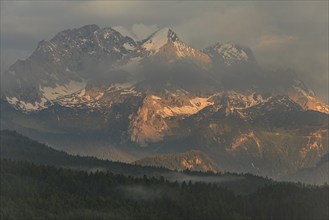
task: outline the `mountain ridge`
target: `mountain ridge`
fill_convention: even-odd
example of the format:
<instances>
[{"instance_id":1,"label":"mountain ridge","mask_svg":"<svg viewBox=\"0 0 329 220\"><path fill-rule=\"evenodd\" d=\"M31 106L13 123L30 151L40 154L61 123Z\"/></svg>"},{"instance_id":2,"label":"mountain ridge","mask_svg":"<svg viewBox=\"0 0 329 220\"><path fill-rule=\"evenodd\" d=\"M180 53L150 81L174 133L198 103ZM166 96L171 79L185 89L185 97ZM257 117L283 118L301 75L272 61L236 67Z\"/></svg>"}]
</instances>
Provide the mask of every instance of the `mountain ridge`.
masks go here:
<instances>
[{"instance_id":1,"label":"mountain ridge","mask_svg":"<svg viewBox=\"0 0 329 220\"><path fill-rule=\"evenodd\" d=\"M250 49L230 43L223 44L217 43L201 51L187 45L179 39L176 33L169 28L164 28L157 31L144 40L137 42L130 38L111 28L101 28L96 25L87 25L77 29L69 29L59 33L49 41L41 41L31 56L24 61L17 61L3 76L5 82L2 86L2 94L6 94L7 101L14 106L25 111L39 111L56 102L56 98L80 91L87 86L90 77L94 78L98 75L104 77L109 76L118 69L131 65L140 66L147 65L159 59L166 69L169 64L185 61L189 66L191 61L197 65L194 71L198 72L209 71L210 65L220 65L214 69L227 68L242 65L257 65L255 57ZM309 90L298 81L285 93L305 108L329 113L329 108ZM174 69L171 78L183 69ZM203 76L195 79L201 80L206 74L202 73ZM184 74L179 79L190 76ZM212 77L208 75L209 81L213 81ZM150 69L151 73L159 69ZM19 87L21 92L12 87ZM76 58L79 53L84 55ZM133 69L130 75L137 70ZM93 75L87 72L93 71ZM123 66L118 63L124 62Z\"/></svg>"}]
</instances>

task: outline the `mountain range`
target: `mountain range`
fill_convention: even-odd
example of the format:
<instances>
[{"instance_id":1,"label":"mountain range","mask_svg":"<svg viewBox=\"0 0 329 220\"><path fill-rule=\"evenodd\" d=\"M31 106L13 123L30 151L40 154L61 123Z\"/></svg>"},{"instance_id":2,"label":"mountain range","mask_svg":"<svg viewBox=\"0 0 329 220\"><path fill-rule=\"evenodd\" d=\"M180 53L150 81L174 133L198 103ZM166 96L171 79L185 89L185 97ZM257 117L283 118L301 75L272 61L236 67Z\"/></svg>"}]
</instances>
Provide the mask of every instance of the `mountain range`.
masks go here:
<instances>
[{"instance_id":1,"label":"mountain range","mask_svg":"<svg viewBox=\"0 0 329 220\"><path fill-rule=\"evenodd\" d=\"M41 41L30 57L25 60L18 60L3 74L1 82L1 123L3 128L13 129L57 148L72 153L128 162L164 154L167 156L194 150L208 156L221 171L246 172L273 177L278 179L292 175L300 170L315 167L328 151L328 122L329 106L314 94L293 70L273 70L260 66L251 49L233 43L216 43L202 50L197 49L183 42L171 28L160 29L143 40L137 41L111 28L101 28L96 25L87 25L80 28L66 30L59 33L49 41Z\"/></svg>"}]
</instances>

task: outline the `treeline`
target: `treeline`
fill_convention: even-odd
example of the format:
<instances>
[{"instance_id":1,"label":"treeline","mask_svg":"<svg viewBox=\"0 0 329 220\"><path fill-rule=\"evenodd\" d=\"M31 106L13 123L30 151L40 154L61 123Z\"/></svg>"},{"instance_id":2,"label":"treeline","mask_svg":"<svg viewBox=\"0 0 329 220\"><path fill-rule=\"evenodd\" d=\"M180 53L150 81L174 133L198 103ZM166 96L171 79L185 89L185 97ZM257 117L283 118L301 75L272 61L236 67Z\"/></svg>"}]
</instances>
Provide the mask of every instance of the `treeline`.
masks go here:
<instances>
[{"instance_id":1,"label":"treeline","mask_svg":"<svg viewBox=\"0 0 329 220\"><path fill-rule=\"evenodd\" d=\"M99 159L94 157L87 156L71 155L63 151L59 151L39 142L33 140L20 134L15 131L1 130L0 133L0 146L1 144L0 153L1 159L8 159L18 161L28 161L37 164L58 166L67 168L90 171L93 171L97 169L102 170L109 170L115 173L124 173L142 177L145 172L149 175L157 175L157 173L166 173L170 171L169 169L150 167L145 167L138 165L134 165L125 163Z\"/></svg>"},{"instance_id":2,"label":"treeline","mask_svg":"<svg viewBox=\"0 0 329 220\"><path fill-rule=\"evenodd\" d=\"M212 183L193 182L169 182L163 178L133 177L107 172L89 172L58 168L52 166L36 165L25 162L15 162L7 160L1 160L1 219L328 219L328 198L329 189L327 185L322 187L306 186L289 183L276 183L260 188L254 193L247 195L237 195L228 189Z\"/></svg>"}]
</instances>

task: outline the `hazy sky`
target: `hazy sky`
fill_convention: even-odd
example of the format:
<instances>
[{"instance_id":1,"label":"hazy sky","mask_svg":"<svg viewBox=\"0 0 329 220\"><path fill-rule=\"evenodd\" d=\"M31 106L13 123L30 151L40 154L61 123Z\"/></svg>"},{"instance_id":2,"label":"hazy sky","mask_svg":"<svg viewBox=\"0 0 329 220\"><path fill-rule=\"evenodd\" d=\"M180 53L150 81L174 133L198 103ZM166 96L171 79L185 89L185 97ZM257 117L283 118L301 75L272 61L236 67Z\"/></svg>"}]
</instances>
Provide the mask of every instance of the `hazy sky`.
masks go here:
<instances>
[{"instance_id":1,"label":"hazy sky","mask_svg":"<svg viewBox=\"0 0 329 220\"><path fill-rule=\"evenodd\" d=\"M102 27L117 27L130 32L137 38L142 38L161 27L171 27L184 42L201 49L217 42L233 42L249 47L254 51L256 58L260 64L276 68L292 68L299 72L306 83L328 102L328 1L268 1L264 2L254 1L246 2L186 1L182 2L166 1L153 2L147 1L91 1L1 1L1 69L6 68L17 59L23 59L29 56L36 47L38 42L43 39L48 40L60 31L70 28L76 28L88 24L96 24Z\"/></svg>"}]
</instances>

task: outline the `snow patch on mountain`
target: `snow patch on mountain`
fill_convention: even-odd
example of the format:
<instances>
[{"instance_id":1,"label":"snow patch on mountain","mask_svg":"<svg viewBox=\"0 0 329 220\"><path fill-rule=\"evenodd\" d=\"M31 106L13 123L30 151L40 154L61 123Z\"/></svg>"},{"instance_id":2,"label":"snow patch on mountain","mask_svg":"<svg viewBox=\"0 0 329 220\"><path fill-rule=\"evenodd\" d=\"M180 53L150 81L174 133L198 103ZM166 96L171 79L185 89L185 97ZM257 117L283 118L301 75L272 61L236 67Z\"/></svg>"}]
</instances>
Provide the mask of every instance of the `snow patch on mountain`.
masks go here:
<instances>
[{"instance_id":1,"label":"snow patch on mountain","mask_svg":"<svg viewBox=\"0 0 329 220\"><path fill-rule=\"evenodd\" d=\"M19 101L16 97L10 97L12 98L6 97L7 102L12 105L16 105Z\"/></svg>"},{"instance_id":2,"label":"snow patch on mountain","mask_svg":"<svg viewBox=\"0 0 329 220\"><path fill-rule=\"evenodd\" d=\"M195 114L206 107L214 104L214 102L209 101L210 97L206 98L199 97L195 97L195 98L189 100L190 104L191 105L177 106L167 106L163 107L163 109L158 110L159 115L160 115L164 118L168 117L186 115L191 115Z\"/></svg>"},{"instance_id":3,"label":"snow patch on mountain","mask_svg":"<svg viewBox=\"0 0 329 220\"><path fill-rule=\"evenodd\" d=\"M70 81L69 83L61 85L56 84L56 86L54 87L40 87L40 90L43 95L46 99L50 101L55 100L60 97L68 95L76 92L86 87L86 81L79 82L75 81Z\"/></svg>"},{"instance_id":4,"label":"snow patch on mountain","mask_svg":"<svg viewBox=\"0 0 329 220\"><path fill-rule=\"evenodd\" d=\"M96 90L90 89L88 90L85 88L71 94L57 98L55 102L62 106L69 107L83 108L87 108L91 110L105 108L109 108L115 103L119 101L126 96L132 97L142 95L136 91L133 83L117 83L109 86L110 87L101 89L97 88Z\"/></svg>"},{"instance_id":5,"label":"snow patch on mountain","mask_svg":"<svg viewBox=\"0 0 329 220\"><path fill-rule=\"evenodd\" d=\"M217 48L217 52L222 55L227 64L230 65L232 64L234 60L246 61L248 60L248 56L245 52L244 50L239 50L232 44L222 44L221 46Z\"/></svg>"},{"instance_id":6,"label":"snow patch on mountain","mask_svg":"<svg viewBox=\"0 0 329 220\"><path fill-rule=\"evenodd\" d=\"M129 43L124 43L123 46L125 49L130 50L134 50L137 48L135 46Z\"/></svg>"},{"instance_id":7,"label":"snow patch on mountain","mask_svg":"<svg viewBox=\"0 0 329 220\"><path fill-rule=\"evenodd\" d=\"M47 99L41 98L40 102L34 102L34 103L22 101L23 100L19 100L15 97L10 97L12 98L6 97L7 102L13 106L16 109L20 110L24 112L29 112L38 111L44 109L48 107L47 102L49 101L45 100Z\"/></svg>"},{"instance_id":8,"label":"snow patch on mountain","mask_svg":"<svg viewBox=\"0 0 329 220\"><path fill-rule=\"evenodd\" d=\"M153 95L151 95L151 98L157 100L161 100L161 97Z\"/></svg>"},{"instance_id":9,"label":"snow patch on mountain","mask_svg":"<svg viewBox=\"0 0 329 220\"><path fill-rule=\"evenodd\" d=\"M142 49L149 52L151 56L152 55L157 54L163 46L164 47L167 43L172 42L180 42L175 32L174 32L169 28L164 28L162 29L161 29L152 34L150 37L145 40L141 46Z\"/></svg>"},{"instance_id":10,"label":"snow patch on mountain","mask_svg":"<svg viewBox=\"0 0 329 220\"><path fill-rule=\"evenodd\" d=\"M154 33L147 41L143 43L142 48L146 50L146 51L150 51L153 54L155 54L160 51L158 50L162 47L168 42L168 34L170 30L169 28L163 28Z\"/></svg>"},{"instance_id":11,"label":"snow patch on mountain","mask_svg":"<svg viewBox=\"0 0 329 220\"><path fill-rule=\"evenodd\" d=\"M177 41L173 43L176 49L176 56L180 58L187 57L187 56L192 57L197 57L206 56L206 55L196 49L193 48L180 41Z\"/></svg>"}]
</instances>

